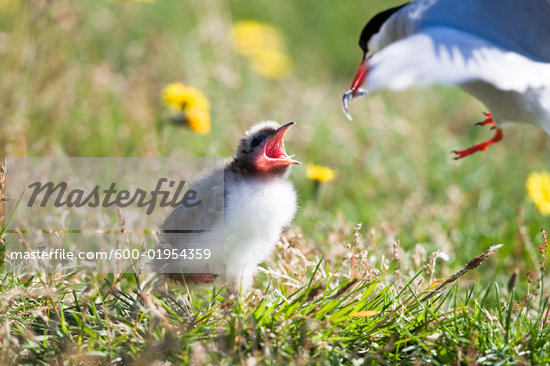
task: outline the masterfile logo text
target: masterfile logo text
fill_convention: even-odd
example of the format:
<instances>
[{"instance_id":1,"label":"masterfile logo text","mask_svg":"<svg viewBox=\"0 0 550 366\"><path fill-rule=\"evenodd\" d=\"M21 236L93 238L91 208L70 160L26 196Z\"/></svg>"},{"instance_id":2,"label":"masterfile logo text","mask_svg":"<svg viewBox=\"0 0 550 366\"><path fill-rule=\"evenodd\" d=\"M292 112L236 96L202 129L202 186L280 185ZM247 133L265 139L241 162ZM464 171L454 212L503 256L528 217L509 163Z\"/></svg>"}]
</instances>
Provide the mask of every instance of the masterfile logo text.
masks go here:
<instances>
[{"instance_id":1,"label":"masterfile logo text","mask_svg":"<svg viewBox=\"0 0 550 366\"><path fill-rule=\"evenodd\" d=\"M173 210L184 210L188 219L171 225L170 232L178 233L177 240L186 240L188 235L209 230L211 226L223 219L223 170L218 169L221 161L216 158L6 158L6 272L65 272L70 271L107 272L133 272L147 269L147 265L159 260L177 259L167 239L170 235L161 235L163 222ZM207 262L215 257L209 248L194 247L182 257L194 259L182 267L189 273L211 270L215 264ZM205 173L218 172L207 184L196 184Z\"/></svg>"}]
</instances>

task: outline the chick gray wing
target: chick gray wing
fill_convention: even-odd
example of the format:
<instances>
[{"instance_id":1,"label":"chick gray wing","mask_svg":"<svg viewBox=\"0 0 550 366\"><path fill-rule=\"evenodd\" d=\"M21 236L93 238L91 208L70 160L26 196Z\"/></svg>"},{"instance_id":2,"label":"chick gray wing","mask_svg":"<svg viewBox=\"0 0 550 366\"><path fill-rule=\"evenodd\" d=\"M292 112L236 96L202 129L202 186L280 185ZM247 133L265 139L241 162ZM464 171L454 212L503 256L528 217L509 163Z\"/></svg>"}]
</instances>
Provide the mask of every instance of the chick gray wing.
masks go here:
<instances>
[{"instance_id":1,"label":"chick gray wing","mask_svg":"<svg viewBox=\"0 0 550 366\"><path fill-rule=\"evenodd\" d=\"M162 232L172 232L176 233L180 230L182 233L195 232L199 232L212 229L219 220L223 219L224 197L224 186L223 182L224 176L224 172L222 167L217 167L207 174L204 174L193 182L189 189L197 192L197 199L201 201L198 205L191 207L181 204L176 207L164 221L161 226Z\"/></svg>"},{"instance_id":2,"label":"chick gray wing","mask_svg":"<svg viewBox=\"0 0 550 366\"><path fill-rule=\"evenodd\" d=\"M166 218L160 226L159 243L157 247L159 255L150 265L156 272L175 273L205 272L215 264L205 262L185 262L185 258L176 256L180 254L183 249L208 249L212 251L217 246L222 248L224 242L218 243L216 232L222 231L224 216L224 186L223 181L224 171L222 166L218 166L208 172L204 172L191 184L189 190L197 191L197 199L201 201L198 205L191 207L179 204Z\"/></svg>"}]
</instances>

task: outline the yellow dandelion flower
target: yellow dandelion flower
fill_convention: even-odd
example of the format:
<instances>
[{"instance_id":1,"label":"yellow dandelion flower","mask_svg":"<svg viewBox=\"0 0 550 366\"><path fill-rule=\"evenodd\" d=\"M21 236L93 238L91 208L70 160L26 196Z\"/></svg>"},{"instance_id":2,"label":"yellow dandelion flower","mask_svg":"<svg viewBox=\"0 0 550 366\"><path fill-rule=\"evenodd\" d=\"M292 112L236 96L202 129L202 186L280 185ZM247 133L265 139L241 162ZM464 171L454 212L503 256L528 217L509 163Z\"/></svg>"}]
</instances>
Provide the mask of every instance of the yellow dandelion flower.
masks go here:
<instances>
[{"instance_id":1,"label":"yellow dandelion flower","mask_svg":"<svg viewBox=\"0 0 550 366\"><path fill-rule=\"evenodd\" d=\"M236 23L233 28L233 34L238 52L245 55L252 55L256 52L268 48L275 50L283 50L283 35L278 29L273 26L268 24L250 20L244 20Z\"/></svg>"},{"instance_id":2,"label":"yellow dandelion flower","mask_svg":"<svg viewBox=\"0 0 550 366\"><path fill-rule=\"evenodd\" d=\"M262 76L273 79L281 79L285 77L290 73L292 66L291 60L289 56L280 52L266 49L266 50L259 51L250 58L253 69L256 73Z\"/></svg>"},{"instance_id":3,"label":"yellow dandelion flower","mask_svg":"<svg viewBox=\"0 0 550 366\"><path fill-rule=\"evenodd\" d=\"M336 174L334 170L328 167L314 164L308 164L306 170L306 177L319 183L324 183L332 180L335 178Z\"/></svg>"},{"instance_id":4,"label":"yellow dandelion flower","mask_svg":"<svg viewBox=\"0 0 550 366\"><path fill-rule=\"evenodd\" d=\"M19 3L19 1L17 0L0 0L0 10L1 10L7 13L14 11L18 7Z\"/></svg>"},{"instance_id":5,"label":"yellow dandelion flower","mask_svg":"<svg viewBox=\"0 0 550 366\"><path fill-rule=\"evenodd\" d=\"M278 79L286 77L290 72L292 68L292 60L285 51L284 40L283 34L275 27L269 24L248 20L236 22L233 29L233 34L236 46L238 52L248 57L254 71L258 74L267 78Z\"/></svg>"},{"instance_id":6,"label":"yellow dandelion flower","mask_svg":"<svg viewBox=\"0 0 550 366\"><path fill-rule=\"evenodd\" d=\"M528 177L526 184L527 192L529 197L535 204L539 210L543 215L550 215L550 173L544 171L542 172L531 172Z\"/></svg>"},{"instance_id":7,"label":"yellow dandelion flower","mask_svg":"<svg viewBox=\"0 0 550 366\"><path fill-rule=\"evenodd\" d=\"M209 104L204 94L197 89L193 87L186 86L181 83L171 83L166 86L163 91L163 99L166 105L171 109L174 114L182 114L184 120L189 128L200 134L208 134L210 131L210 123Z\"/></svg>"},{"instance_id":8,"label":"yellow dandelion flower","mask_svg":"<svg viewBox=\"0 0 550 366\"><path fill-rule=\"evenodd\" d=\"M196 132L200 134L208 134L210 131L210 116L208 111L196 109L194 110L189 110L184 112L189 128Z\"/></svg>"}]
</instances>

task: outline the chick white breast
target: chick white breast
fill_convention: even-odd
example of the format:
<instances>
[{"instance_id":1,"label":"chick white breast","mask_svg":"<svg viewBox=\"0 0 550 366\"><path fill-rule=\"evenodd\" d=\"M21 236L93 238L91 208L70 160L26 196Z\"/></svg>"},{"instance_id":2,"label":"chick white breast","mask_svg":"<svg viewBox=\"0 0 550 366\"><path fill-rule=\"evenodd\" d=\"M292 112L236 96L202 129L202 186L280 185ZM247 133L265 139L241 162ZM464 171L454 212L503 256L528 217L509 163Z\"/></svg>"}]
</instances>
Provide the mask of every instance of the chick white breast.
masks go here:
<instances>
[{"instance_id":1,"label":"chick white breast","mask_svg":"<svg viewBox=\"0 0 550 366\"><path fill-rule=\"evenodd\" d=\"M276 179L268 179L227 180L225 186L226 193L225 218L224 232L225 236L223 243L225 255L223 260L225 267L224 275L226 281L245 289L251 285L257 265L268 257L274 248L283 228L291 222L296 211L296 193L291 183L285 177Z\"/></svg>"}]
</instances>

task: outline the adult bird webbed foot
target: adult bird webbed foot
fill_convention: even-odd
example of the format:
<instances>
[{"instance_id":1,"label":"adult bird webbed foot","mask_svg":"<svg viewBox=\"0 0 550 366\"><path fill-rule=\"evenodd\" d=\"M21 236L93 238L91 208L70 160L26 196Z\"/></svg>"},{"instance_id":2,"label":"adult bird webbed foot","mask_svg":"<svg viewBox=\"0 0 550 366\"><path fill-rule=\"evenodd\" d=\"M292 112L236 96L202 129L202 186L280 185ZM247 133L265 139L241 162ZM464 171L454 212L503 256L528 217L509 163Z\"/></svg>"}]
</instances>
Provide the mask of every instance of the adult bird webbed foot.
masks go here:
<instances>
[{"instance_id":1,"label":"adult bird webbed foot","mask_svg":"<svg viewBox=\"0 0 550 366\"><path fill-rule=\"evenodd\" d=\"M490 139L484 142L475 145L469 148L461 150L455 150L452 152L456 155L452 159L457 160L472 154L479 151L486 151L487 147L493 144L502 140L503 136L502 129L497 126L494 122L490 113L484 113L487 118L483 121L479 122L474 125L479 126L483 126L488 124L492 126L490 130L496 130L495 135Z\"/></svg>"}]
</instances>

